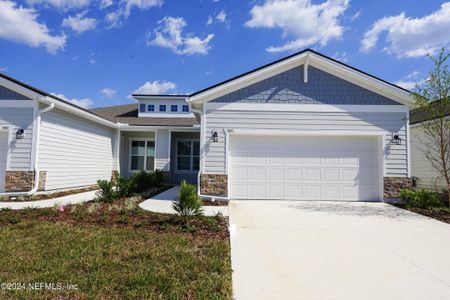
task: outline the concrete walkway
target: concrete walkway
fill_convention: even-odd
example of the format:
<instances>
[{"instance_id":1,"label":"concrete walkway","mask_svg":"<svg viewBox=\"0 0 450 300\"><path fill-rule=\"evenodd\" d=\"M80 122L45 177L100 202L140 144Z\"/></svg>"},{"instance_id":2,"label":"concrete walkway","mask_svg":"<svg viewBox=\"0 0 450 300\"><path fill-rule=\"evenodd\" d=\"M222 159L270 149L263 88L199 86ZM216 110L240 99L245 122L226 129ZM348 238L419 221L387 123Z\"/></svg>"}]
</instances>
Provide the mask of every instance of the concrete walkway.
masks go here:
<instances>
[{"instance_id":1,"label":"concrete walkway","mask_svg":"<svg viewBox=\"0 0 450 300\"><path fill-rule=\"evenodd\" d=\"M0 202L0 209L4 208L8 208L12 209L17 210L28 208L44 208L53 207L57 205L75 204L90 201L94 199L96 191L90 191L86 192L59 197L45 200L29 201L2 202Z\"/></svg>"},{"instance_id":2,"label":"concrete walkway","mask_svg":"<svg viewBox=\"0 0 450 300\"><path fill-rule=\"evenodd\" d=\"M142 209L154 212L174 214L175 212L172 207L173 200L178 196L179 186L174 187L161 193L157 195L150 199L146 200L139 204ZM224 216L228 216L228 206L204 206L203 211L205 216L214 216L220 213Z\"/></svg>"},{"instance_id":3,"label":"concrete walkway","mask_svg":"<svg viewBox=\"0 0 450 300\"><path fill-rule=\"evenodd\" d=\"M431 219L382 203L295 202L291 201L232 201L229 206L234 295L236 299L366 299L450 299L450 225Z\"/></svg>"}]
</instances>

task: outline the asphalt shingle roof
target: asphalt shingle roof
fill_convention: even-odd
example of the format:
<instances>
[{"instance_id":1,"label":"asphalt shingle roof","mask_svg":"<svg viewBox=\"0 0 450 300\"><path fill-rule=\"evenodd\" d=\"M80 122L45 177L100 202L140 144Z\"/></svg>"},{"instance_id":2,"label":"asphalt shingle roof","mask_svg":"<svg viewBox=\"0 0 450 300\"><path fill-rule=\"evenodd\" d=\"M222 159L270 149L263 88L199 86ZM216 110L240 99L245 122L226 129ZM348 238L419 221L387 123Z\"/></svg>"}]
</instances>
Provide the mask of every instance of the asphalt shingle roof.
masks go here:
<instances>
[{"instance_id":1,"label":"asphalt shingle roof","mask_svg":"<svg viewBox=\"0 0 450 300\"><path fill-rule=\"evenodd\" d=\"M138 117L138 104L130 104L128 105L123 105L106 107L90 109L91 112L97 115L110 121L115 122L127 123L133 126L168 126L191 127L199 124L195 117L191 117L187 118L181 117L169 118L165 117L161 118L147 117Z\"/></svg>"}]
</instances>

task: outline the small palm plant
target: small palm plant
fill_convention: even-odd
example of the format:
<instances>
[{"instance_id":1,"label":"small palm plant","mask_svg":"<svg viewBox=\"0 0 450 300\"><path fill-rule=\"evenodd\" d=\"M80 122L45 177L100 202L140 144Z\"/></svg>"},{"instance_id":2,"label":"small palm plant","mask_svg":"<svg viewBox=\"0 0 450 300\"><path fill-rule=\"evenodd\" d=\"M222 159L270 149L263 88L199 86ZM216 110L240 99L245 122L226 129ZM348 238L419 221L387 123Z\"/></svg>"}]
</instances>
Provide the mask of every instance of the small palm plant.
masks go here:
<instances>
[{"instance_id":1,"label":"small palm plant","mask_svg":"<svg viewBox=\"0 0 450 300\"><path fill-rule=\"evenodd\" d=\"M183 180L181 183L181 185L178 196L173 204L173 208L182 219L184 226L188 226L191 218L203 215L202 202L197 193L195 185L189 184Z\"/></svg>"}]
</instances>

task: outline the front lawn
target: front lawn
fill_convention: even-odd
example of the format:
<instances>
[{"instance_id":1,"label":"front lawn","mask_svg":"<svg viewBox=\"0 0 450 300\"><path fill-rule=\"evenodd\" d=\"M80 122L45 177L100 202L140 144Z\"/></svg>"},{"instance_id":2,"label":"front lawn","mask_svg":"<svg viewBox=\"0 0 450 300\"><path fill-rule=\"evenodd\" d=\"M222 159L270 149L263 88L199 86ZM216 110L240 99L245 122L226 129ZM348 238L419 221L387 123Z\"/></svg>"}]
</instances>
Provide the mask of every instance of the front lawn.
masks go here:
<instances>
[{"instance_id":1,"label":"front lawn","mask_svg":"<svg viewBox=\"0 0 450 300\"><path fill-rule=\"evenodd\" d=\"M66 206L62 212L55 208L47 209L31 209L19 211L4 210L0 212L0 283L3 283L0 298L17 299L40 299L44 298L79 299L231 299L231 270L227 220L221 217L208 218L204 217L192 221L188 229L183 228L179 219L175 216L152 213L140 209L135 201L123 199L110 204L102 203L89 203ZM5 289L5 283L41 283L54 284L54 291L48 288L13 290ZM63 289L58 288L60 283Z\"/></svg>"}]
</instances>

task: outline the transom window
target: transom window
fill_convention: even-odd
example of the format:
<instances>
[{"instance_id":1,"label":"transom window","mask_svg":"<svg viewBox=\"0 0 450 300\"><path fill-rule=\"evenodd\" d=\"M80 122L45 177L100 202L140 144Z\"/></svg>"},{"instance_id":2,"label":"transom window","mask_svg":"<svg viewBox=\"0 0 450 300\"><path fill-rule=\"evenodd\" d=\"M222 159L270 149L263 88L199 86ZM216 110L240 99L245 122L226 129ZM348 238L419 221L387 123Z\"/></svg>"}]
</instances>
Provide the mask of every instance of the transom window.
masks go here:
<instances>
[{"instance_id":1,"label":"transom window","mask_svg":"<svg viewBox=\"0 0 450 300\"><path fill-rule=\"evenodd\" d=\"M155 110L155 105L152 104L147 106L147 110L150 112L154 112Z\"/></svg>"},{"instance_id":2,"label":"transom window","mask_svg":"<svg viewBox=\"0 0 450 300\"><path fill-rule=\"evenodd\" d=\"M130 145L130 171L149 170L154 170L154 162L155 146L155 142L150 140L131 140Z\"/></svg>"},{"instance_id":3,"label":"transom window","mask_svg":"<svg viewBox=\"0 0 450 300\"><path fill-rule=\"evenodd\" d=\"M177 171L182 172L193 172L199 170L200 154L200 142L195 140L180 140L176 142L177 147L176 151L177 157L176 161L177 163Z\"/></svg>"},{"instance_id":4,"label":"transom window","mask_svg":"<svg viewBox=\"0 0 450 300\"><path fill-rule=\"evenodd\" d=\"M166 105L159 105L159 111L162 112L166 112Z\"/></svg>"},{"instance_id":5,"label":"transom window","mask_svg":"<svg viewBox=\"0 0 450 300\"><path fill-rule=\"evenodd\" d=\"M189 112L189 106L187 105L183 105L182 108L182 112Z\"/></svg>"},{"instance_id":6,"label":"transom window","mask_svg":"<svg viewBox=\"0 0 450 300\"><path fill-rule=\"evenodd\" d=\"M171 105L171 112L177 112L178 110L178 105Z\"/></svg>"}]
</instances>

